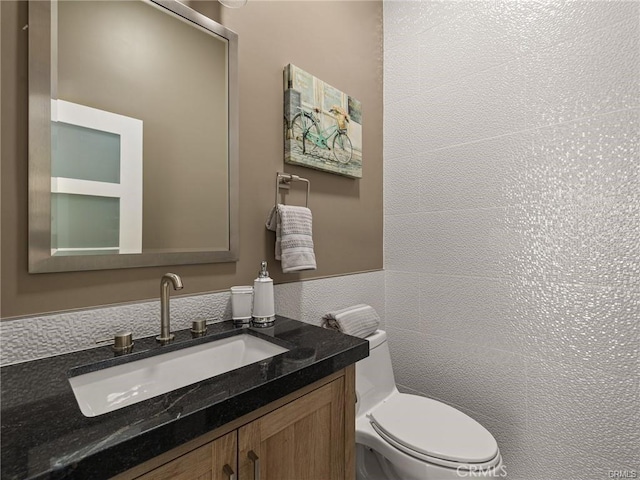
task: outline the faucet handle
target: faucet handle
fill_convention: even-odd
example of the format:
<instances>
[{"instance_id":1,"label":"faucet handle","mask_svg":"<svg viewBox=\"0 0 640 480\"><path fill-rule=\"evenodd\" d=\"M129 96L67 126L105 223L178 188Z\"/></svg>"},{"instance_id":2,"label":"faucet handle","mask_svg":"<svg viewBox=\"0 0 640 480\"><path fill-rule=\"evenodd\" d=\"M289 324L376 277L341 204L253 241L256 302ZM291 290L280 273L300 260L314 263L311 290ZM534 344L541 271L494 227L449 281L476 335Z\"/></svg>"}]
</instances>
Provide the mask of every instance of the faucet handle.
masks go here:
<instances>
[{"instance_id":1,"label":"faucet handle","mask_svg":"<svg viewBox=\"0 0 640 480\"><path fill-rule=\"evenodd\" d=\"M96 340L96 344L107 343L112 343L112 350L117 353L129 353L133 348L134 344L133 339L132 332L128 331L123 331L115 333L113 340L109 339L104 339Z\"/></svg>"},{"instance_id":2,"label":"faucet handle","mask_svg":"<svg viewBox=\"0 0 640 480\"><path fill-rule=\"evenodd\" d=\"M204 319L197 319L192 322L192 326L191 331L192 337L194 338L202 336L207 333L207 329L206 320Z\"/></svg>"}]
</instances>

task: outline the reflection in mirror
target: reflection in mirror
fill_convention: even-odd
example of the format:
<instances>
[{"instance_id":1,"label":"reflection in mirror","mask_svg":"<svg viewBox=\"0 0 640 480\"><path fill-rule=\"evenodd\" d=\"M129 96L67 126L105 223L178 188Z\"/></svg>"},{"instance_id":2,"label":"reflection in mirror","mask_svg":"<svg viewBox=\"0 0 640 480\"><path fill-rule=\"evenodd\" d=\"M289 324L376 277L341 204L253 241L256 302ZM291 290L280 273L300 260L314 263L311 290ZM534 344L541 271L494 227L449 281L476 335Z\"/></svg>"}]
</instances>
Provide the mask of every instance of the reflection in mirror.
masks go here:
<instances>
[{"instance_id":1,"label":"reflection in mirror","mask_svg":"<svg viewBox=\"0 0 640 480\"><path fill-rule=\"evenodd\" d=\"M62 1L30 2L30 273L225 261L237 260L237 35L176 1Z\"/></svg>"},{"instance_id":2,"label":"reflection in mirror","mask_svg":"<svg viewBox=\"0 0 640 480\"><path fill-rule=\"evenodd\" d=\"M51 255L77 255L143 253L142 223L143 209L143 121L67 101L53 99L51 106L52 119L51 168Z\"/></svg>"}]
</instances>

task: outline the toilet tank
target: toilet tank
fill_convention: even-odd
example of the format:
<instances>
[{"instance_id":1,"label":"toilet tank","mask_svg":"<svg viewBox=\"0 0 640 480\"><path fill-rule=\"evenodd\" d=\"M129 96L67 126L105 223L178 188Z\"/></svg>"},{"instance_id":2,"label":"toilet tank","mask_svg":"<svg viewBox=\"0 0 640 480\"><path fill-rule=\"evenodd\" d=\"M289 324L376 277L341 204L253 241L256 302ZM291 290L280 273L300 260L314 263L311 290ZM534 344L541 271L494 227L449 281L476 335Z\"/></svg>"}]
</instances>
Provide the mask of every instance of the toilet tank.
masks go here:
<instances>
[{"instance_id":1,"label":"toilet tank","mask_svg":"<svg viewBox=\"0 0 640 480\"><path fill-rule=\"evenodd\" d=\"M357 416L364 414L396 390L395 382L388 345L386 332L378 329L375 333L366 338L369 342L370 353L368 357L356 363L356 394L357 398L356 413Z\"/></svg>"}]
</instances>

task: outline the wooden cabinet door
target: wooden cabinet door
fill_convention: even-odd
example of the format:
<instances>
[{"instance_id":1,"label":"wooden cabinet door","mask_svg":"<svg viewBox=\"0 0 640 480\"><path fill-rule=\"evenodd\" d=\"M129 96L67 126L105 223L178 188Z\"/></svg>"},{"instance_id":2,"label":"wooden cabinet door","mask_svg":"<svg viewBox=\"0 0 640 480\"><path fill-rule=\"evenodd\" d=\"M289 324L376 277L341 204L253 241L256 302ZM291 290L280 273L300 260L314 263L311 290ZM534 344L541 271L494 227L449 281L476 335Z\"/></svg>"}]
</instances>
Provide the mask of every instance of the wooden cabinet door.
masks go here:
<instances>
[{"instance_id":1,"label":"wooden cabinet door","mask_svg":"<svg viewBox=\"0 0 640 480\"><path fill-rule=\"evenodd\" d=\"M138 478L142 480L230 480L230 470L224 468L226 464L235 474L237 465L237 432L234 431L226 435L202 446L171 461L157 468Z\"/></svg>"},{"instance_id":2,"label":"wooden cabinet door","mask_svg":"<svg viewBox=\"0 0 640 480\"><path fill-rule=\"evenodd\" d=\"M212 452L212 480L237 480L237 430L230 433L211 442Z\"/></svg>"},{"instance_id":3,"label":"wooden cabinet door","mask_svg":"<svg viewBox=\"0 0 640 480\"><path fill-rule=\"evenodd\" d=\"M330 383L240 428L238 432L240 480L345 480L345 401L344 378L338 378Z\"/></svg>"}]
</instances>

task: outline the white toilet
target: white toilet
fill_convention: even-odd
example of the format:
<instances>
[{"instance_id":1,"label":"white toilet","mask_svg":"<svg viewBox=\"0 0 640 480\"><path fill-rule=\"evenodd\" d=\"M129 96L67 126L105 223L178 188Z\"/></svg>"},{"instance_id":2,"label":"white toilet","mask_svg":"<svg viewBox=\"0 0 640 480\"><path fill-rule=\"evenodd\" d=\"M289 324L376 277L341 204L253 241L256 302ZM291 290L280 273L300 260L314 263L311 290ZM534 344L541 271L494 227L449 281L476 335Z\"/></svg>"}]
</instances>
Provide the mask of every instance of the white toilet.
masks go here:
<instances>
[{"instance_id":1,"label":"white toilet","mask_svg":"<svg viewBox=\"0 0 640 480\"><path fill-rule=\"evenodd\" d=\"M504 469L497 443L489 431L467 415L445 404L428 398L400 393L396 387L387 340L386 332L378 330L367 338L370 343L370 356L356 363L356 456L357 480L440 480L468 478L488 478L505 476Z\"/></svg>"}]
</instances>

